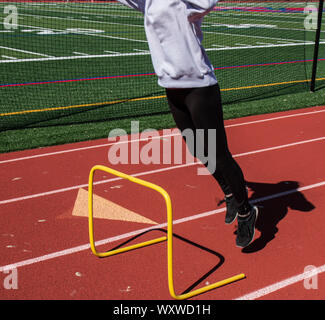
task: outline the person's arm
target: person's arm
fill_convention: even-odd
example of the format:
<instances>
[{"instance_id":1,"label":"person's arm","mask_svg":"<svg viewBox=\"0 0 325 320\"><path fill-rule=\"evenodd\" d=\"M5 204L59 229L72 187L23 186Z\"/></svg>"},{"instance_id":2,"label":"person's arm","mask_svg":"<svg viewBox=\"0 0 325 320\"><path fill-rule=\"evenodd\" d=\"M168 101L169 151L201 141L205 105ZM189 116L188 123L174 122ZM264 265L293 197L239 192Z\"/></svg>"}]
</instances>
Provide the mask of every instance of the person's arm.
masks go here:
<instances>
[{"instance_id":1,"label":"person's arm","mask_svg":"<svg viewBox=\"0 0 325 320\"><path fill-rule=\"evenodd\" d=\"M209 9L214 7L218 1L219 0L183 0L181 1L186 2L190 4L191 4L196 7L199 8L204 11L205 10L209 10Z\"/></svg>"},{"instance_id":2,"label":"person's arm","mask_svg":"<svg viewBox=\"0 0 325 320\"><path fill-rule=\"evenodd\" d=\"M116 0L119 2L131 8L141 12L144 14L145 10L145 0Z\"/></svg>"},{"instance_id":3,"label":"person's arm","mask_svg":"<svg viewBox=\"0 0 325 320\"><path fill-rule=\"evenodd\" d=\"M193 22L201 19L211 11L214 7L218 1L219 0L180 0L185 3L187 7L189 20Z\"/></svg>"}]
</instances>

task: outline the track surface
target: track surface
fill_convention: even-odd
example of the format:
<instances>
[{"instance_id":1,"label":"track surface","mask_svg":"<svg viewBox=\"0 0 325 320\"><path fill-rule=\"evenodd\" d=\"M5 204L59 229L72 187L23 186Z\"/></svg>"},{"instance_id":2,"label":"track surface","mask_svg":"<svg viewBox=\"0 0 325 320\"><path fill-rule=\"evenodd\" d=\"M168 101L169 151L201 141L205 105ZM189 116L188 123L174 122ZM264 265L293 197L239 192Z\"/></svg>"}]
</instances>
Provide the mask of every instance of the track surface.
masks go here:
<instances>
[{"instance_id":1,"label":"track surface","mask_svg":"<svg viewBox=\"0 0 325 320\"><path fill-rule=\"evenodd\" d=\"M217 205L222 198L221 190L211 176L196 174L201 164L160 164L114 165L116 169L162 186L171 195L174 215L174 270L175 290L179 294L239 273L246 273L246 278L237 282L192 298L192 300L255 299L325 299L325 265L323 228L325 221L325 171L324 162L325 140L325 107L318 107L238 119L225 122L231 151L242 168L248 182L250 199L261 206L254 243L242 250L235 246L236 222L229 226L224 224L224 204ZM100 140L0 155L0 172L2 182L0 186L0 296L1 300L26 299L51 299L170 300L167 277L167 245L163 243L102 259L96 257L90 252L88 236L88 218L71 215L79 188L87 189L89 170L96 164L111 166L108 162L108 152L115 142ZM122 180L117 180L107 174L98 173L95 181L109 180L94 187L95 193L158 223L157 228L137 237L133 243L164 235L166 215L163 199L154 192ZM104 242L98 249L104 251L112 248L154 226L140 223L95 219L95 238ZM4 270L16 268L18 289L6 290L3 286L8 275ZM311 283L310 274L303 273L307 265L315 266L317 289L305 289L306 282ZM131 136L127 145L139 143L140 149L148 143ZM160 142L176 139L177 135L164 137Z\"/></svg>"}]
</instances>

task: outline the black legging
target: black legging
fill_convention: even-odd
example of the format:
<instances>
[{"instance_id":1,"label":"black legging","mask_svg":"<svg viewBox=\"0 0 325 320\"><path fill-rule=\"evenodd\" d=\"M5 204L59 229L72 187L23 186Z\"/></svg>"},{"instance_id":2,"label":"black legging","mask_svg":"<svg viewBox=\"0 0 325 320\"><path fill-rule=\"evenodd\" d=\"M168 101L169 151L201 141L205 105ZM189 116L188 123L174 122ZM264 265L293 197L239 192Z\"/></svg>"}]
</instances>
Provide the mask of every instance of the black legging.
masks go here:
<instances>
[{"instance_id":1,"label":"black legging","mask_svg":"<svg viewBox=\"0 0 325 320\"><path fill-rule=\"evenodd\" d=\"M233 194L238 204L238 210L239 214L245 214L250 210L244 177L241 169L237 163L233 158L228 148L226 134L224 126L220 89L218 84L207 87L183 89L166 89L168 103L177 126L182 133L187 128L193 130L194 138L196 138L196 129L203 129L204 133L204 156L208 158L208 162L204 161L197 152L188 146L191 154L203 162L205 166L209 169L209 164L212 160L213 165L210 167L215 168L214 172L210 172L218 182L225 195ZM216 135L216 143L215 154L208 153L208 129L215 129ZM183 136L186 143L186 135ZM196 139L193 145L196 146Z\"/></svg>"}]
</instances>

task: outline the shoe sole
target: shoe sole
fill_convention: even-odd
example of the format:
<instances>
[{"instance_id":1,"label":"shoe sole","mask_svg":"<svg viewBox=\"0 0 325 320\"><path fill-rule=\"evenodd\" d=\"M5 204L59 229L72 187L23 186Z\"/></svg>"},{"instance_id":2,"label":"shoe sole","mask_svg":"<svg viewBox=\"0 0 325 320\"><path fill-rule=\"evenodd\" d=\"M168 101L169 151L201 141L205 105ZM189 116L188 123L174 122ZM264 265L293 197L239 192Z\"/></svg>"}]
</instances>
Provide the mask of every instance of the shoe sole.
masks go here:
<instances>
[{"instance_id":1,"label":"shoe sole","mask_svg":"<svg viewBox=\"0 0 325 320\"><path fill-rule=\"evenodd\" d=\"M254 224L253 234L252 238L248 244L244 246L238 246L236 243L236 246L240 248L244 248L248 246L250 244L251 244L254 239L255 235L255 227L258 216L259 211L257 206L255 206L256 212L256 216Z\"/></svg>"}]
</instances>

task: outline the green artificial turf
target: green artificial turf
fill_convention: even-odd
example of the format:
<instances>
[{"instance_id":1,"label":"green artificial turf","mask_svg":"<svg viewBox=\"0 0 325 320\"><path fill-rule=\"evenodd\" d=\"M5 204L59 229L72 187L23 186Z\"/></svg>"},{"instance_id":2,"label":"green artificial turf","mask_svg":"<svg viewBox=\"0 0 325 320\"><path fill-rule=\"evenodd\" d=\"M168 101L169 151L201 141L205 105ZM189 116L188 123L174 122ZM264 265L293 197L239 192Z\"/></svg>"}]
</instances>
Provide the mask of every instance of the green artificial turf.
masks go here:
<instances>
[{"instance_id":1,"label":"green artificial turf","mask_svg":"<svg viewBox=\"0 0 325 320\"><path fill-rule=\"evenodd\" d=\"M175 126L164 97L164 89L158 86L154 73L144 31L142 14L116 3L62 3L16 3L19 14L19 24L17 29L7 31L1 25L0 68L0 153L106 137L111 129L122 128L129 132L131 120L139 120L142 129L148 128L161 129ZM204 34L204 45L213 64L222 92L225 119L324 104L324 80L317 80L317 92L311 94L309 90L314 44L315 31L305 31L304 26L305 15L302 10L288 13L284 8L304 8L304 3L246 3L237 2L230 4L221 2L216 6L224 9L211 12L204 21L202 27ZM324 46L321 42L317 78L325 77ZM248 6L254 8L267 7L264 12L239 9ZM0 3L1 14L6 3Z\"/></svg>"}]
</instances>

